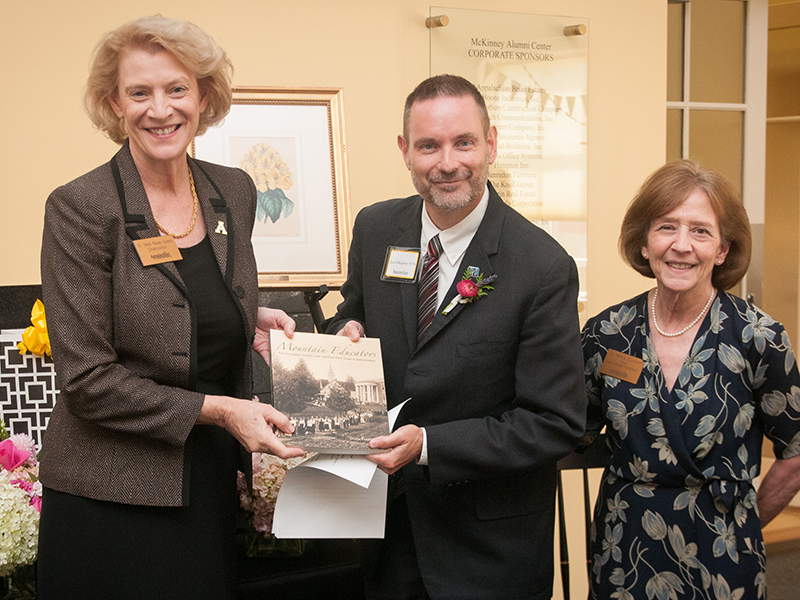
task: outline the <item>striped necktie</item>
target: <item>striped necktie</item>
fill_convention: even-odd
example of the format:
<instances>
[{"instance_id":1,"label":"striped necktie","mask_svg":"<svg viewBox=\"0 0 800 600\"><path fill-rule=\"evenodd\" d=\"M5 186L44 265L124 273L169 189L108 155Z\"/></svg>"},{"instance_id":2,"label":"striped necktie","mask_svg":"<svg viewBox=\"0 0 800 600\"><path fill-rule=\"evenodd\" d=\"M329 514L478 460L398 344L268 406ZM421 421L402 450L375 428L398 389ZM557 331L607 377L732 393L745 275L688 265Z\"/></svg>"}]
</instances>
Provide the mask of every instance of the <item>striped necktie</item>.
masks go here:
<instances>
[{"instance_id":1,"label":"striped necktie","mask_svg":"<svg viewBox=\"0 0 800 600\"><path fill-rule=\"evenodd\" d=\"M427 329L433 321L437 304L437 295L439 270L438 265L442 248L438 233L429 241L427 253L420 278L418 304L418 343L422 340Z\"/></svg>"}]
</instances>

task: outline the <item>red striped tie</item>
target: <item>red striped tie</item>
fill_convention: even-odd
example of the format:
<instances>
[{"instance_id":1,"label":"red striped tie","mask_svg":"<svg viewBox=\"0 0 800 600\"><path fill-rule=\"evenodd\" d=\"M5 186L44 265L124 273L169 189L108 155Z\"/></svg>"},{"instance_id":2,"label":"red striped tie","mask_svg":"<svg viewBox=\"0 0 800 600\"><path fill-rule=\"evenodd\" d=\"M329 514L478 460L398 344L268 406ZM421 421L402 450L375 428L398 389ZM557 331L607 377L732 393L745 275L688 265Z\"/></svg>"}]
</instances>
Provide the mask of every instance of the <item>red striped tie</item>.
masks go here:
<instances>
[{"instance_id":1,"label":"red striped tie","mask_svg":"<svg viewBox=\"0 0 800 600\"><path fill-rule=\"evenodd\" d=\"M427 329L433 321L437 304L438 277L439 273L438 263L442 247L437 233L429 242L427 253L420 278L418 304L418 343L422 340Z\"/></svg>"}]
</instances>

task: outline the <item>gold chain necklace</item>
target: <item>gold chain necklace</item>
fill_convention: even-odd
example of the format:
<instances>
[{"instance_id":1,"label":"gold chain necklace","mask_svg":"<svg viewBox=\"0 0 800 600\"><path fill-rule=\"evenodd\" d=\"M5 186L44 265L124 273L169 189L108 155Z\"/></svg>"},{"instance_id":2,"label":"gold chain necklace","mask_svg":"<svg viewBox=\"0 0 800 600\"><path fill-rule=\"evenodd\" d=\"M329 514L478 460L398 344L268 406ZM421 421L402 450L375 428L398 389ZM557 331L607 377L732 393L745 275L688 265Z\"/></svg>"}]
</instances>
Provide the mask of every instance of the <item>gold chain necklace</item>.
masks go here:
<instances>
[{"instance_id":1,"label":"gold chain necklace","mask_svg":"<svg viewBox=\"0 0 800 600\"><path fill-rule=\"evenodd\" d=\"M712 286L712 292L706 304L700 313L690 324L679 331L674 333L667 333L661 330L657 322L655 307L658 291L657 287L654 291L651 307L651 311L654 325L659 334L665 337L676 337L685 333L693 327L704 315L710 306L715 294L715 290Z\"/></svg>"},{"instance_id":2,"label":"gold chain necklace","mask_svg":"<svg viewBox=\"0 0 800 600\"><path fill-rule=\"evenodd\" d=\"M165 234L177 239L183 238L189 235L194 228L198 211L199 202L191 169L189 167L189 175L191 190L193 198L193 211L190 223L185 231L181 233L174 233L168 230L159 223L154 214L153 215L154 220L159 230Z\"/></svg>"}]
</instances>

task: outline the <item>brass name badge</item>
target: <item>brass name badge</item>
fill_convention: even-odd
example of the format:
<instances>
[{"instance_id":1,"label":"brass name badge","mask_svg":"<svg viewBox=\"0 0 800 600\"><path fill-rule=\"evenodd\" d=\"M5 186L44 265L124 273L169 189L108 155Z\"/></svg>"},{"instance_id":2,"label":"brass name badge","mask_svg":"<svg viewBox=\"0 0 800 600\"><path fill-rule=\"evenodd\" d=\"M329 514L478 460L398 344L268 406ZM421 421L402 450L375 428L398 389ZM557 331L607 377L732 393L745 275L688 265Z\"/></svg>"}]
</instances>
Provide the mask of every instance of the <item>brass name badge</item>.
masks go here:
<instances>
[{"instance_id":1,"label":"brass name badge","mask_svg":"<svg viewBox=\"0 0 800 600\"><path fill-rule=\"evenodd\" d=\"M182 257L173 237L171 236L159 236L159 237L140 239L133 242L142 262L143 266L147 266L180 260Z\"/></svg>"},{"instance_id":2,"label":"brass name badge","mask_svg":"<svg viewBox=\"0 0 800 600\"><path fill-rule=\"evenodd\" d=\"M610 376L632 384L636 384L643 368L643 360L637 357L631 356L612 349L609 349L607 353L599 374Z\"/></svg>"}]
</instances>

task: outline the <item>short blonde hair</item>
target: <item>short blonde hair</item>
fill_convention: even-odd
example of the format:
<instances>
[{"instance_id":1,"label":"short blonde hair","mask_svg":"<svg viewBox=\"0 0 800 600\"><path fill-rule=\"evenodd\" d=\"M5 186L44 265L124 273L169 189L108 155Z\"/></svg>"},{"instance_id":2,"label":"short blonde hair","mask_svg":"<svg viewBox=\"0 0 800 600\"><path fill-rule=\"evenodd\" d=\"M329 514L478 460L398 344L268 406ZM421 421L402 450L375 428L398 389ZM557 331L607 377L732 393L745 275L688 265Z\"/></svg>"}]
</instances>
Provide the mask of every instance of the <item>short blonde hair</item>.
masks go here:
<instances>
[{"instance_id":1,"label":"short blonde hair","mask_svg":"<svg viewBox=\"0 0 800 600\"><path fill-rule=\"evenodd\" d=\"M117 92L119 60L123 52L128 49L166 50L175 56L186 68L194 73L202 92L207 95L208 103L206 109L200 116L197 135L201 135L210 127L220 122L228 113L232 100L231 80L233 67L224 50L207 34L197 26L187 21L176 20L154 15L128 22L117 29L104 35L95 49L84 96L84 107L94 126L120 145L127 137L127 132L111 106L108 98Z\"/></svg>"},{"instance_id":2,"label":"short blonde hair","mask_svg":"<svg viewBox=\"0 0 800 600\"><path fill-rule=\"evenodd\" d=\"M619 242L619 251L626 262L639 273L650 278L655 277L648 261L642 256L641 249L646 246L650 227L653 221L669 213L680 205L697 189L705 192L718 219L722 242L730 245L725 261L720 265L715 265L712 274L712 283L717 289L726 290L731 288L743 278L749 266L752 244L749 220L740 198L731 183L716 171L703 168L694 160L679 160L663 166L649 176L629 205L622 224Z\"/></svg>"}]
</instances>

